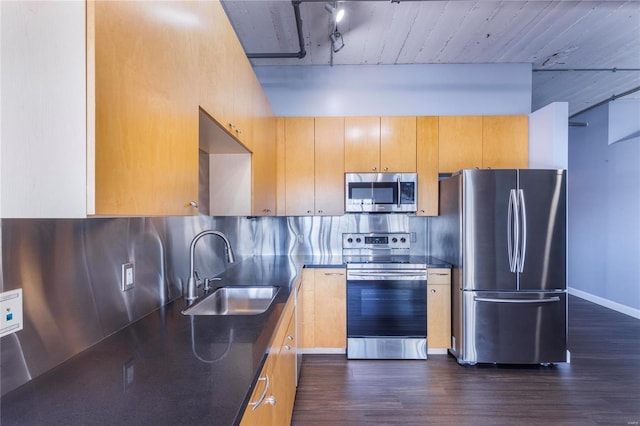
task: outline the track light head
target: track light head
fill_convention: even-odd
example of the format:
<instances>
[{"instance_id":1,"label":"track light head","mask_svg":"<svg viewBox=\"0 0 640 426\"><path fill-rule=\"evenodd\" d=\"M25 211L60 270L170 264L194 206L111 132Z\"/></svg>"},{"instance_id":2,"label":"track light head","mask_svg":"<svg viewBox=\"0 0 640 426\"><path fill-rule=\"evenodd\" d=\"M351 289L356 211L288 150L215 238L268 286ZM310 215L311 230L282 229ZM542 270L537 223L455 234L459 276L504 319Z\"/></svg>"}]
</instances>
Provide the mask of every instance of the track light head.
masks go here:
<instances>
[{"instance_id":1,"label":"track light head","mask_svg":"<svg viewBox=\"0 0 640 426\"><path fill-rule=\"evenodd\" d=\"M335 53L341 50L344 46L344 44L341 33L336 29L333 33L330 34L330 38L332 45L332 49L334 53Z\"/></svg>"},{"instance_id":2,"label":"track light head","mask_svg":"<svg viewBox=\"0 0 640 426\"><path fill-rule=\"evenodd\" d=\"M325 6L325 10L330 13L334 22L336 23L340 22L343 18L345 14L345 10L341 7L337 7L337 2L332 3L334 4L326 3Z\"/></svg>"}]
</instances>

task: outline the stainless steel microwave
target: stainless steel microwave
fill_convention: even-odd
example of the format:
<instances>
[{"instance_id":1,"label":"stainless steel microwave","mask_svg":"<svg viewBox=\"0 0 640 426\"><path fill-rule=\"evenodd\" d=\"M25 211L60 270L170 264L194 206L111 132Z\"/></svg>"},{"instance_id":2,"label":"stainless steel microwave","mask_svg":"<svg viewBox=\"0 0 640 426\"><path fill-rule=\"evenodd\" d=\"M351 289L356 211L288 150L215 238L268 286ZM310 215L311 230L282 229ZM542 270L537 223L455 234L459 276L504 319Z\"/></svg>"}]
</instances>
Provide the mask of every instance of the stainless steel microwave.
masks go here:
<instances>
[{"instance_id":1,"label":"stainless steel microwave","mask_svg":"<svg viewBox=\"0 0 640 426\"><path fill-rule=\"evenodd\" d=\"M345 211L365 213L372 212L389 213L393 212L408 213L417 212L417 173L345 173Z\"/></svg>"}]
</instances>

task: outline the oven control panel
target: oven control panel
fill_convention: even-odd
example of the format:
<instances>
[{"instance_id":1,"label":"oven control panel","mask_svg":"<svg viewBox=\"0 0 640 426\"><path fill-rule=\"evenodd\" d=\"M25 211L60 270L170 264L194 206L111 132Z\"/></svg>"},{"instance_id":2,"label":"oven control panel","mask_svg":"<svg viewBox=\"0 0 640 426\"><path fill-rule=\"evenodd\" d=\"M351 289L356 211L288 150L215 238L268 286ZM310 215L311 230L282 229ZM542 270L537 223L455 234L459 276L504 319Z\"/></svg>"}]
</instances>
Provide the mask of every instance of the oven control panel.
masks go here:
<instances>
[{"instance_id":1,"label":"oven control panel","mask_svg":"<svg viewBox=\"0 0 640 426\"><path fill-rule=\"evenodd\" d=\"M411 241L411 237L409 233L345 233L343 236L343 249L410 249Z\"/></svg>"}]
</instances>

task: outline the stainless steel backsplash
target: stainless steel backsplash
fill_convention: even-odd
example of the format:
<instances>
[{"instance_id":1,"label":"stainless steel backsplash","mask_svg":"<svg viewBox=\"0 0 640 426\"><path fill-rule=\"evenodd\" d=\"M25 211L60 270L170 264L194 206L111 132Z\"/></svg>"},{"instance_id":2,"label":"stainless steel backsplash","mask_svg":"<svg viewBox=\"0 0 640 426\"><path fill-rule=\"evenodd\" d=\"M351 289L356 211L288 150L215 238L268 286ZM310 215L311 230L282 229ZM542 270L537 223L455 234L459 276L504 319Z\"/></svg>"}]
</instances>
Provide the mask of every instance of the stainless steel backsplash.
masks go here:
<instances>
[{"instance_id":1,"label":"stainless steel backsplash","mask_svg":"<svg viewBox=\"0 0 640 426\"><path fill-rule=\"evenodd\" d=\"M180 296L189 272L188 246L194 235L205 229L217 229L227 234L239 259L259 255L307 255L319 257L341 255L342 232L413 232L412 252L425 253L427 219L402 215L348 215L336 217L212 217L201 215L196 217L124 218L109 219L103 218L56 220L5 219L1 221L0 288L3 292L22 287L24 299L24 330L0 339L0 394L5 394ZM195 262L201 278L222 273L226 266L223 254L223 244L219 238L205 238L198 244ZM135 288L124 292L120 290L121 264L134 261Z\"/></svg>"}]
</instances>

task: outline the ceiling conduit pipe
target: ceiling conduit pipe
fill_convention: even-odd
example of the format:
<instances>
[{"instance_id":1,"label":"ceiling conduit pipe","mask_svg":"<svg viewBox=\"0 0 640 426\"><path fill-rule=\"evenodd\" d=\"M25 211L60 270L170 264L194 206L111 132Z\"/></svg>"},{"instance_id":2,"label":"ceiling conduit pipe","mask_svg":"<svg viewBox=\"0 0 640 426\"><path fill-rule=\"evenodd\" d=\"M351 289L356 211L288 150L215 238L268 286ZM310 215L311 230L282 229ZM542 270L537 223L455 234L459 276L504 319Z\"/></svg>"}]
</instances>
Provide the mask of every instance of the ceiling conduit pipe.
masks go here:
<instances>
[{"instance_id":1,"label":"ceiling conduit pipe","mask_svg":"<svg viewBox=\"0 0 640 426\"><path fill-rule=\"evenodd\" d=\"M303 0L292 0L292 4L294 11L297 32L300 51L296 53L247 53L246 56L250 59L258 59L281 58L296 58L301 59L306 56L306 51L304 45L304 41L302 27L302 21L300 13L300 5Z\"/></svg>"}]
</instances>

